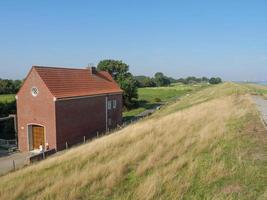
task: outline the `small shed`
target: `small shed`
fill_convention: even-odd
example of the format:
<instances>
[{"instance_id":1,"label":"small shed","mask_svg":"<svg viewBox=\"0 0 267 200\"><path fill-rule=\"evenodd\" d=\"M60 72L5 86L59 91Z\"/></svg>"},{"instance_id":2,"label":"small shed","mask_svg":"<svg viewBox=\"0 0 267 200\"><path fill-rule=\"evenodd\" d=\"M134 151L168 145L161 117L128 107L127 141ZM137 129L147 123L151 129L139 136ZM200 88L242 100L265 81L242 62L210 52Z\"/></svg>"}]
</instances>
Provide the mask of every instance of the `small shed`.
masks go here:
<instances>
[{"instance_id":1,"label":"small shed","mask_svg":"<svg viewBox=\"0 0 267 200\"><path fill-rule=\"evenodd\" d=\"M17 102L18 138L18 146L21 151L31 151L37 149L41 146L45 148L54 148L58 150L64 149L66 144L71 145L81 142L85 139L92 138L99 134L116 127L122 123L122 91L108 72L98 71L94 68L84 69L33 66L26 78L20 90L16 96Z\"/></svg>"}]
</instances>

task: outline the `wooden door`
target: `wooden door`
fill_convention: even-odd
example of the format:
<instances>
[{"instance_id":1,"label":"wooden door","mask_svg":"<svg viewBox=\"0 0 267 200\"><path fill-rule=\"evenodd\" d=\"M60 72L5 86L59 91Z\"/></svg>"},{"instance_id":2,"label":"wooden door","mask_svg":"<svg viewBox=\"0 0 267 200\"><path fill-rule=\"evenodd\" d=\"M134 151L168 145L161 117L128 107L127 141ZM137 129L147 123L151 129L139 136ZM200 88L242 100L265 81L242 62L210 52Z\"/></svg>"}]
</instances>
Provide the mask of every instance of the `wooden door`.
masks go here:
<instances>
[{"instance_id":1,"label":"wooden door","mask_svg":"<svg viewBox=\"0 0 267 200\"><path fill-rule=\"evenodd\" d=\"M45 145L44 132L44 127L38 126L33 125L32 128L32 133L33 145L33 149L39 149L39 146L42 145L44 146Z\"/></svg>"}]
</instances>

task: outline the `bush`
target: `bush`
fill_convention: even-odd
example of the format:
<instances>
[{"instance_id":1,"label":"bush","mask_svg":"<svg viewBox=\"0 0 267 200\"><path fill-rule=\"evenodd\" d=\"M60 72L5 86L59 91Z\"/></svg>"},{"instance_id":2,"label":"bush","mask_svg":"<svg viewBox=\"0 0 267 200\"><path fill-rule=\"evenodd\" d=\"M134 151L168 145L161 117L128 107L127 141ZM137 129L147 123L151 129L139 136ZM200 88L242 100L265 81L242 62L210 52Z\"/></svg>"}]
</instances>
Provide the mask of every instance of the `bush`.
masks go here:
<instances>
[{"instance_id":1,"label":"bush","mask_svg":"<svg viewBox=\"0 0 267 200\"><path fill-rule=\"evenodd\" d=\"M209 83L212 84L217 84L222 83L222 82L221 78L218 77L214 78L216 77L212 77L211 79L210 77Z\"/></svg>"},{"instance_id":2,"label":"bush","mask_svg":"<svg viewBox=\"0 0 267 200\"><path fill-rule=\"evenodd\" d=\"M156 97L155 99L154 97L154 101L157 102L161 102L161 99Z\"/></svg>"}]
</instances>

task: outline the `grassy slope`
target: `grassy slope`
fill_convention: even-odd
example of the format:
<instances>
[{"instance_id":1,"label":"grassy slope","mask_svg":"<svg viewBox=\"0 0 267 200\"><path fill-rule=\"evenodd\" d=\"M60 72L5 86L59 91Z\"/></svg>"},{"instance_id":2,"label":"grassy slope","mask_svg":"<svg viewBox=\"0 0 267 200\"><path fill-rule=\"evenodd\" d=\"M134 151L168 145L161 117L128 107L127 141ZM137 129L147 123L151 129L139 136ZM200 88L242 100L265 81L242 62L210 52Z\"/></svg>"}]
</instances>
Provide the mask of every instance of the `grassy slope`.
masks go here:
<instances>
[{"instance_id":1,"label":"grassy slope","mask_svg":"<svg viewBox=\"0 0 267 200\"><path fill-rule=\"evenodd\" d=\"M227 83L222 85L205 89L182 99L181 101L167 107L157 113L152 117L125 128L115 133L96 140L88 144L72 149L60 156L54 157L40 163L1 177L0 188L0 199L258 199L266 199L267 149L266 132L261 123L258 114L247 93L249 91L248 87Z\"/></svg>"},{"instance_id":2,"label":"grassy slope","mask_svg":"<svg viewBox=\"0 0 267 200\"><path fill-rule=\"evenodd\" d=\"M122 116L130 118L148 109L155 107L158 103L157 101L156 103L156 98L157 98L163 102L169 102L178 98L182 96L199 90L204 88L208 86L207 84L186 85L183 84L173 84L169 87L161 87L143 88L139 88L138 91L139 98L138 99L140 104L139 108L133 109L129 111L124 112Z\"/></svg>"},{"instance_id":3,"label":"grassy slope","mask_svg":"<svg viewBox=\"0 0 267 200\"><path fill-rule=\"evenodd\" d=\"M0 95L0 102L11 102L15 100L15 95L11 94L6 94L8 95Z\"/></svg>"}]
</instances>

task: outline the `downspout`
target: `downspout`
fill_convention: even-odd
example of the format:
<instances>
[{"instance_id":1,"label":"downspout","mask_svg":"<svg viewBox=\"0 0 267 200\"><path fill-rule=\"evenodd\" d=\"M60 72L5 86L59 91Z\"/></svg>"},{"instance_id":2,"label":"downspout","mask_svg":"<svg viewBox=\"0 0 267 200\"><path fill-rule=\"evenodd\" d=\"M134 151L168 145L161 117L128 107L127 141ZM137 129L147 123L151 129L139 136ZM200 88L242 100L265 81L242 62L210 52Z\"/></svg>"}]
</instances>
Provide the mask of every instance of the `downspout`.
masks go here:
<instances>
[{"instance_id":1,"label":"downspout","mask_svg":"<svg viewBox=\"0 0 267 200\"><path fill-rule=\"evenodd\" d=\"M108 102L108 97L106 95L106 132L108 130L108 126L107 122L108 118L108 110L107 106Z\"/></svg>"}]
</instances>

